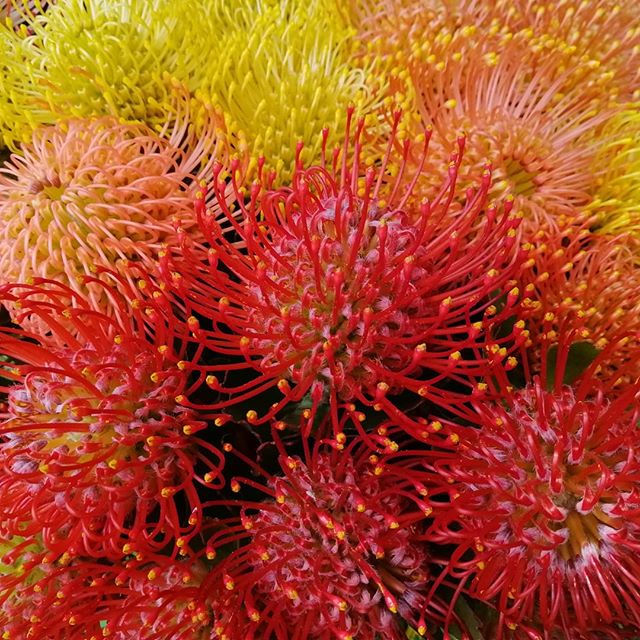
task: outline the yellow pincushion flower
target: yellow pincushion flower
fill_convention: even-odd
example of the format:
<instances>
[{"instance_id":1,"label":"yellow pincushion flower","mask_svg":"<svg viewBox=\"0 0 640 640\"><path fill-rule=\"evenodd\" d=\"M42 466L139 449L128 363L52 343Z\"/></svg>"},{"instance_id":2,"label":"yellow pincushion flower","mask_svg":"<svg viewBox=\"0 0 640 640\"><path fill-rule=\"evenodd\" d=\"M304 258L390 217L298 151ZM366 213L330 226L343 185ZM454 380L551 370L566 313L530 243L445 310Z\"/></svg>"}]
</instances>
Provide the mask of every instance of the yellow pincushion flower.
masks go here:
<instances>
[{"instance_id":1,"label":"yellow pincushion flower","mask_svg":"<svg viewBox=\"0 0 640 640\"><path fill-rule=\"evenodd\" d=\"M597 231L615 234L630 232L640 238L640 104L614 118L609 124L606 133L611 142L599 154L594 169L602 173L598 181L599 187L590 208L598 217Z\"/></svg>"},{"instance_id":2,"label":"yellow pincushion flower","mask_svg":"<svg viewBox=\"0 0 640 640\"><path fill-rule=\"evenodd\" d=\"M180 44L171 40L171 25L165 22L160 14L170 0L64 0L50 6L43 15L22 14L23 24L16 28L10 20L0 26L0 76L0 135L3 142L14 148L18 142L29 140L37 124L52 124L62 118L110 115L131 122L143 122L155 128L164 124L171 102L171 85L176 83L170 72L175 66L175 51Z\"/></svg>"},{"instance_id":3,"label":"yellow pincushion flower","mask_svg":"<svg viewBox=\"0 0 640 640\"><path fill-rule=\"evenodd\" d=\"M386 81L381 73L374 73L371 63L364 60L354 63L355 42L352 30L344 22L334 0L195 0L180 20L182 27L203 42L201 47L193 46L182 52L184 69L191 69L200 66L186 58L196 50L209 50L201 66L202 77L197 95L219 106L224 111L231 132L245 134L253 157L264 155L283 179L293 170L297 141L305 142L302 158L306 162L318 157L322 128L327 127L333 132L343 131L346 118L346 105L353 103L358 113L365 114L378 105L379 90ZM172 10L178 11L179 1Z\"/></svg>"}]
</instances>

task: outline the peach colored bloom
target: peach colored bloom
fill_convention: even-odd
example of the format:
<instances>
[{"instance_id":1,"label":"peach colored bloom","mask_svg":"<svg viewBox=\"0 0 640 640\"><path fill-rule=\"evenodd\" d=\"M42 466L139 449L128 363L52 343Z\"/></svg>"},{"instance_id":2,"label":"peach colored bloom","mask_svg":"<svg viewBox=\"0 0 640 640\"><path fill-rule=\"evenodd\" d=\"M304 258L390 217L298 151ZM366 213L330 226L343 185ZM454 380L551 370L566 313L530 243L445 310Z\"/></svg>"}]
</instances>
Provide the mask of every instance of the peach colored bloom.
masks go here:
<instances>
[{"instance_id":1,"label":"peach colored bloom","mask_svg":"<svg viewBox=\"0 0 640 640\"><path fill-rule=\"evenodd\" d=\"M0 283L26 281L37 276L60 280L79 292L85 291L84 277L101 268L112 268L131 283L130 261L152 272L159 252L177 246L179 232L189 232L195 226L194 203L194 183L200 175L208 174L211 159L222 159L219 140L215 135L218 116L209 111L200 138L186 124L188 115L179 115L168 135L156 134L143 125L121 124L112 116L93 120L75 119L37 130L31 144L23 146L0 171ZM88 287L89 297L96 308L108 311L109 303L103 288Z\"/></svg>"}]
</instances>

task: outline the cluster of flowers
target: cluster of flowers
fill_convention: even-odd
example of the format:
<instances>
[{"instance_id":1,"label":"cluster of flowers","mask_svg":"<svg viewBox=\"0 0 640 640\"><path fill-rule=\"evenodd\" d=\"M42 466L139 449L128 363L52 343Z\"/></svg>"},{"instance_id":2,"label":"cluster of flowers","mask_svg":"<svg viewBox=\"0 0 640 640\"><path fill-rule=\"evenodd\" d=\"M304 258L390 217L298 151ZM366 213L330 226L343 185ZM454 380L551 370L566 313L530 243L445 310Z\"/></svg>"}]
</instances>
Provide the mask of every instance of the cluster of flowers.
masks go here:
<instances>
[{"instance_id":1,"label":"cluster of flowers","mask_svg":"<svg viewBox=\"0 0 640 640\"><path fill-rule=\"evenodd\" d=\"M640 19L634 1L426 0L10 0L0 3L0 628L3 640L403 640L629 640L640 637L640 108Z\"/></svg>"}]
</instances>

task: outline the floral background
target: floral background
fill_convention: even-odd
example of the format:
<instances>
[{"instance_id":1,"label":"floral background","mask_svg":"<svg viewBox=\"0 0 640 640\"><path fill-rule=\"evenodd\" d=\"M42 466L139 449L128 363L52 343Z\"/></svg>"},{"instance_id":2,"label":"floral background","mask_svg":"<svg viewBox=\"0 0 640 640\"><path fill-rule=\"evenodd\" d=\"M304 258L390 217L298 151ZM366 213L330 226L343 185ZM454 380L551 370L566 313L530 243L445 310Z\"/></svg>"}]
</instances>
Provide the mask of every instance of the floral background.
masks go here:
<instances>
[{"instance_id":1,"label":"floral background","mask_svg":"<svg viewBox=\"0 0 640 640\"><path fill-rule=\"evenodd\" d=\"M401 640L628 640L640 638L640 13L632 0L58 0L2 0L0 8L0 629L3 640Z\"/></svg>"}]
</instances>

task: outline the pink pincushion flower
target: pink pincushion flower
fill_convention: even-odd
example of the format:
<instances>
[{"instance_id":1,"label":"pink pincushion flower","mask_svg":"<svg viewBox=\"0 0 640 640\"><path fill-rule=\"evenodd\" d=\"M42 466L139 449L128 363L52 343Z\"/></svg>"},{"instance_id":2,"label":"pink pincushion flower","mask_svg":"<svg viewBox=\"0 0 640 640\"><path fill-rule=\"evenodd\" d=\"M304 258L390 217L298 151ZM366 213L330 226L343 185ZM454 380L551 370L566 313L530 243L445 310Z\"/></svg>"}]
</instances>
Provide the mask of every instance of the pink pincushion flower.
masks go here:
<instances>
[{"instance_id":1,"label":"pink pincushion flower","mask_svg":"<svg viewBox=\"0 0 640 640\"><path fill-rule=\"evenodd\" d=\"M431 537L440 542L461 544L451 561L451 569L473 596L494 603L502 615L503 624L496 632L496 638L506 638L520 623L537 625L539 631L517 636L549 640L557 637L582 638L601 630L640 626L640 586L637 579L640 569L636 553L640 545L640 454L638 444L640 380L611 395L612 381L600 381L592 375L599 365L598 357L572 387L562 384L570 341L563 340L558 347L554 373L549 360L543 363L543 375L529 378L525 388L514 389L503 373L499 388L489 390L484 400L474 400L467 419L478 427L461 430L458 454L444 457L437 466L451 499L450 506L439 511ZM543 350L543 358L551 358L549 350Z\"/></svg>"},{"instance_id":2,"label":"pink pincushion flower","mask_svg":"<svg viewBox=\"0 0 640 640\"><path fill-rule=\"evenodd\" d=\"M246 638L294 640L347 639L370 640L379 637L399 640L405 636L398 615L410 622L423 633L436 617L446 618L447 606L429 593L432 582L430 553L422 540L425 519L433 509L427 500L429 473L422 470L420 456L407 453L378 455L354 441L331 447L305 442L305 459L290 455L276 435L281 470L273 476L236 452L254 471L253 477L233 479L230 486L241 498L237 501L221 501L217 504L238 509L240 516L219 522L221 526L208 542L209 556L233 543L241 545L217 564L203 586L215 593L216 637L234 638L235 625L243 625ZM259 489L266 496L262 502L243 495ZM265 479L264 485L256 481L259 474Z\"/></svg>"},{"instance_id":3,"label":"pink pincushion flower","mask_svg":"<svg viewBox=\"0 0 640 640\"><path fill-rule=\"evenodd\" d=\"M127 307L121 299L120 315L130 314L128 322L120 323L91 309L90 304L63 286L51 283L6 286L0 295L50 329L44 337L8 327L0 327L0 352L19 364L3 367L2 375L13 383L2 388L9 398L0 428L1 533L25 536L41 535L45 547L55 552L98 557L155 549L174 543L186 552L203 516L195 483L221 484L222 454L195 434L207 426L198 415L178 404L179 395L190 392L187 375L179 366L170 327L150 323L137 304ZM118 300L113 291L95 281L108 292L114 305Z\"/></svg>"},{"instance_id":4,"label":"pink pincushion flower","mask_svg":"<svg viewBox=\"0 0 640 640\"><path fill-rule=\"evenodd\" d=\"M26 144L0 170L0 283L23 282L37 276L61 280L79 292L88 291L83 278L101 267L114 269L132 283L128 264L132 261L153 272L159 251L178 246L178 228L193 229L195 225L192 183L220 151L214 128L220 119L212 112L207 112L197 139L194 126L189 125L189 110L185 105L172 121L170 132L155 133L143 125L123 124L114 118L74 119L36 130L31 144ZM110 311L109 299L100 287L89 286L88 295L96 308Z\"/></svg>"},{"instance_id":5,"label":"pink pincushion flower","mask_svg":"<svg viewBox=\"0 0 640 640\"><path fill-rule=\"evenodd\" d=\"M310 421L321 402L329 401L336 429L338 404L357 400L396 413L388 397L404 389L446 404L451 396L438 387L444 379L482 373L492 358L506 356L506 348L491 335L491 327L507 315L518 294L509 282L522 256L517 243L518 216L511 216L508 200L501 211L486 205L491 173L486 169L476 191L469 191L463 205L452 204L465 140L460 140L437 197L414 208L407 203L422 178L419 170L412 174L406 162L412 146L396 139L399 117L397 113L387 153L380 168L361 166L360 145L364 124L358 122L352 143L348 128L343 149L328 158L325 149L323 166L296 169L291 188L269 189L268 181L254 183L247 198L235 187L239 211L226 206L228 186L216 169L213 191L224 214L217 218L200 206L201 228L210 245L208 266L190 255L188 245L180 262L165 260L165 273L178 301L207 322L207 329L193 316L189 326L195 340L215 353L237 358L231 369L254 371L252 378L240 386L225 385L216 374L230 369L227 364L209 367L208 383L222 398L207 407L219 424L230 418L224 410L276 385L285 397L262 416L250 408L246 418L255 425L268 422L287 404L311 395ZM498 315L495 304L504 293L507 307ZM400 145L402 156L394 158L394 149Z\"/></svg>"}]
</instances>

